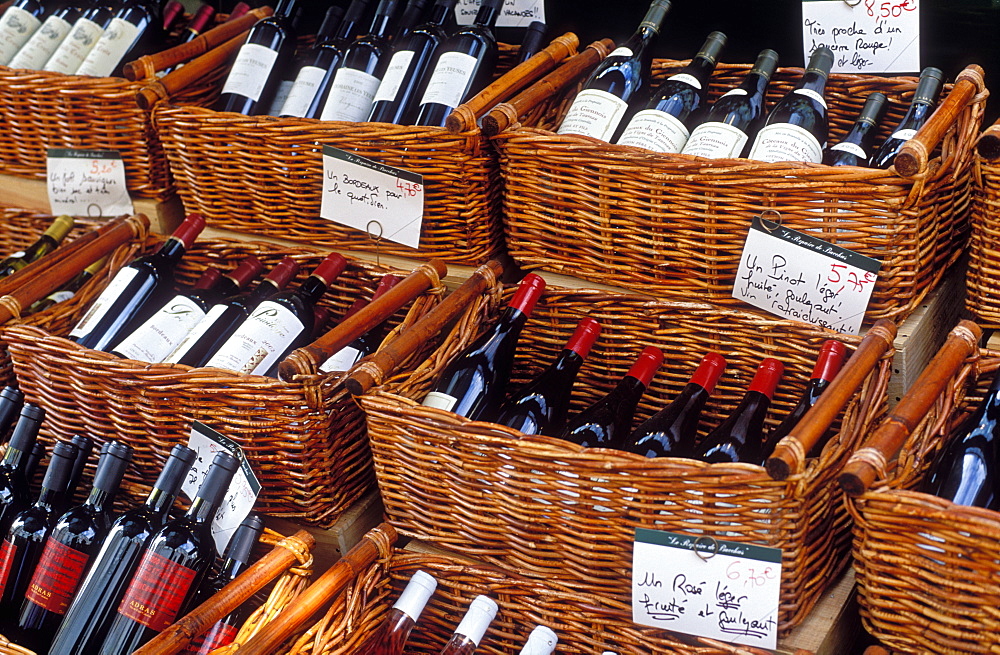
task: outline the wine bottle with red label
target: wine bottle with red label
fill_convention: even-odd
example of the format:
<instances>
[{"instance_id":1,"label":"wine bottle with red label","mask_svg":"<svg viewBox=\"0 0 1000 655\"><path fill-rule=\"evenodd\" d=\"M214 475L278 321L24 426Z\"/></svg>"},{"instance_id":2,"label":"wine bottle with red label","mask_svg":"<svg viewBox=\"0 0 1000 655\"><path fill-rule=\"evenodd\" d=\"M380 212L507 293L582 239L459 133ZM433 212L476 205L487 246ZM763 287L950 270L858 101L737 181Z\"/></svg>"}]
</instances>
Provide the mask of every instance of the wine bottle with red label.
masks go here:
<instances>
[{"instance_id":1,"label":"wine bottle with red label","mask_svg":"<svg viewBox=\"0 0 1000 655\"><path fill-rule=\"evenodd\" d=\"M885 95L875 91L868 96L864 105L851 129L840 142L827 149L824 155L823 163L832 166L856 166L867 167L869 159L873 153L873 146L879 123L886 108L887 99Z\"/></svg>"},{"instance_id":2,"label":"wine bottle with red label","mask_svg":"<svg viewBox=\"0 0 1000 655\"><path fill-rule=\"evenodd\" d=\"M38 432L46 412L40 407L31 403L25 403L7 445L7 449L0 464L0 535L6 535L15 517L30 506L31 500L30 484L31 479L27 474L28 459L35 445Z\"/></svg>"},{"instance_id":3,"label":"wine bottle with red label","mask_svg":"<svg viewBox=\"0 0 1000 655\"><path fill-rule=\"evenodd\" d=\"M895 157L905 142L914 137L918 131L932 116L935 104L943 84L943 73L939 68L927 67L922 72L910 106L906 114L891 135L871 158L870 167L886 169L894 164Z\"/></svg>"},{"instance_id":4,"label":"wine bottle with red label","mask_svg":"<svg viewBox=\"0 0 1000 655\"><path fill-rule=\"evenodd\" d=\"M77 69L76 74L100 77L116 76L121 77L124 64L164 48L165 39L161 10L158 2L151 0L133 0L120 7L114 14L100 38Z\"/></svg>"},{"instance_id":5,"label":"wine bottle with red label","mask_svg":"<svg viewBox=\"0 0 1000 655\"><path fill-rule=\"evenodd\" d=\"M347 371L363 358L376 351L388 328L388 320L365 333L337 352L332 355L319 366L320 370L324 372L336 372ZM393 287L400 281L400 277L387 273L380 281L373 294L370 302L374 302ZM369 304L365 299L359 299L348 309L342 320L349 318Z\"/></svg>"},{"instance_id":6,"label":"wine bottle with red label","mask_svg":"<svg viewBox=\"0 0 1000 655\"><path fill-rule=\"evenodd\" d=\"M361 651L366 655L399 655L403 653L406 642L428 601L436 589L437 583L435 578L422 570L418 570L413 575L382 623L376 634Z\"/></svg>"},{"instance_id":7,"label":"wine bottle with red label","mask_svg":"<svg viewBox=\"0 0 1000 655\"><path fill-rule=\"evenodd\" d=\"M468 610L452 636L440 653L440 655L470 655L477 649L490 625L495 617L498 610L498 604L487 596L480 595L475 598L470 605Z\"/></svg>"}]
</instances>

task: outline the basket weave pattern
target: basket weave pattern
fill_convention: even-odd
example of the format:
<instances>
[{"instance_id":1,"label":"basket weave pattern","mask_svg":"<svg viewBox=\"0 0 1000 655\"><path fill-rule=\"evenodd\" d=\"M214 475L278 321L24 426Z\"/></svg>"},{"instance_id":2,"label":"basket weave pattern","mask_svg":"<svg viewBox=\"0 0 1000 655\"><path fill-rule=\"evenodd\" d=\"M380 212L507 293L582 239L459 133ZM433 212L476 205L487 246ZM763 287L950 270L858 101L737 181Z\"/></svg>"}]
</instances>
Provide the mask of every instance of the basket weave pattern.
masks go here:
<instances>
[{"instance_id":1,"label":"basket weave pattern","mask_svg":"<svg viewBox=\"0 0 1000 655\"><path fill-rule=\"evenodd\" d=\"M983 328L1000 328L1000 218L1000 162L987 161L977 155L975 193L972 212L968 270L966 307Z\"/></svg>"},{"instance_id":2,"label":"basket weave pattern","mask_svg":"<svg viewBox=\"0 0 1000 655\"><path fill-rule=\"evenodd\" d=\"M659 154L582 137L523 127L505 131L492 139L499 150L504 184L505 228L510 255L524 268L540 268L650 292L700 297L719 303L734 303L731 292L751 217L767 210L779 210L783 226L801 230L883 262L868 313L869 319L903 316L914 307L960 253L967 231L966 216L970 200L972 145L979 131L985 99L984 93L967 106L945 138L930 166L909 180L889 171L788 162L766 163L742 159L709 160L685 155ZM883 138L900 119L912 96L915 79L831 75L826 94L831 116L830 144L835 142L849 129L869 93L880 90L890 98L890 108L880 130ZM738 84L748 67L721 64L712 79L710 93L714 97ZM801 69L778 69L768 90L770 107L801 77ZM658 60L653 75L658 80L678 71L685 62Z\"/></svg>"},{"instance_id":3,"label":"basket weave pattern","mask_svg":"<svg viewBox=\"0 0 1000 655\"><path fill-rule=\"evenodd\" d=\"M503 566L513 566L539 577L573 582L602 597L626 604L630 597L631 545L636 527L672 530L783 548L783 582L778 620L783 634L803 619L824 588L846 564L850 533L839 493L831 482L863 432L882 410L889 363L884 360L846 410L821 458L784 482L773 481L759 465L714 465L678 458L651 459L606 449L583 449L551 437L519 437L521 433L489 423L472 422L420 404L435 374L397 380L360 398L368 418L376 471L389 518L402 533L438 543ZM659 409L683 388L702 354L711 350L724 354L730 365L706 410L702 433L718 424L737 405L761 357L775 356L787 366L770 421L781 418L802 391L825 333L792 323L701 304L654 301L593 291L552 292L542 298L521 337L514 381L525 381L556 355L582 315L597 319L605 328L579 376L574 393L576 411L608 391L623 376L644 344L662 347L666 361L641 402L635 424ZM439 359L424 364L436 374L446 362Z\"/></svg>"}]
</instances>

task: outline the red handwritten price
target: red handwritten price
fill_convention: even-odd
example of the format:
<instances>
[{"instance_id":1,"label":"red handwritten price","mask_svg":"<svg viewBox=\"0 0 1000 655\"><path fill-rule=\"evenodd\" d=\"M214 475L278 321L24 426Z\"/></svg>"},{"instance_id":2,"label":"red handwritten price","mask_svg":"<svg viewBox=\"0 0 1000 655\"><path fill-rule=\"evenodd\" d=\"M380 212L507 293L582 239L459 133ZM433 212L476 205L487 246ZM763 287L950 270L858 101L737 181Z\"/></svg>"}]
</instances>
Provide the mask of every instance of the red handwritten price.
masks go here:
<instances>
[{"instance_id":1,"label":"red handwritten price","mask_svg":"<svg viewBox=\"0 0 1000 655\"><path fill-rule=\"evenodd\" d=\"M408 197L415 197L422 189L422 185L397 178L396 185L398 189Z\"/></svg>"},{"instance_id":2,"label":"red handwritten price","mask_svg":"<svg viewBox=\"0 0 1000 655\"><path fill-rule=\"evenodd\" d=\"M879 18L897 18L901 16L906 12L915 11L918 3L914 0L902 0L899 2L884 2L878 3L877 0L865 0L865 5L869 16L876 17L876 11ZM878 5L877 11L876 4Z\"/></svg>"},{"instance_id":3,"label":"red handwritten price","mask_svg":"<svg viewBox=\"0 0 1000 655\"><path fill-rule=\"evenodd\" d=\"M726 577L737 584L742 581L744 587L762 587L770 580L774 580L777 576L777 572L775 567L767 566L762 567L760 563L756 563L748 561L734 561L726 568Z\"/></svg>"},{"instance_id":4,"label":"red handwritten price","mask_svg":"<svg viewBox=\"0 0 1000 655\"><path fill-rule=\"evenodd\" d=\"M118 168L119 160L92 160L89 172L92 175L107 175L115 172Z\"/></svg>"},{"instance_id":5,"label":"red handwritten price","mask_svg":"<svg viewBox=\"0 0 1000 655\"><path fill-rule=\"evenodd\" d=\"M859 293L863 293L867 285L874 284L877 278L876 274L871 272L865 272L863 276L859 276L856 271L847 271L845 275L841 269L847 269L847 266L843 264L831 264L829 273L826 281L832 284L844 283L835 293L838 294L846 289Z\"/></svg>"}]
</instances>

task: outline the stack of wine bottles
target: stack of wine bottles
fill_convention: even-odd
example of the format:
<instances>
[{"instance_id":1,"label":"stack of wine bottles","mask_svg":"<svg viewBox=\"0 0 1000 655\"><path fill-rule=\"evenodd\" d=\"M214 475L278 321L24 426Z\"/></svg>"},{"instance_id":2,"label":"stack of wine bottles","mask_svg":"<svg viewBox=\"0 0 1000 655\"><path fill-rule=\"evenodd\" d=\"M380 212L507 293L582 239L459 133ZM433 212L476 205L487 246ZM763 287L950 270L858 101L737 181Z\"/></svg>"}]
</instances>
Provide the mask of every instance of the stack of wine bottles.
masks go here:
<instances>
[{"instance_id":1,"label":"stack of wine bottles","mask_svg":"<svg viewBox=\"0 0 1000 655\"><path fill-rule=\"evenodd\" d=\"M0 278L7 277L31 263L42 258L56 249L72 229L74 225L74 219L69 216L58 216L33 243L0 259Z\"/></svg>"},{"instance_id":2,"label":"stack of wine bottles","mask_svg":"<svg viewBox=\"0 0 1000 655\"><path fill-rule=\"evenodd\" d=\"M765 423L770 404L785 367L775 358L763 358L741 402L719 425L699 439L701 414L727 364L719 353L707 353L682 391L666 406L633 429L633 420L640 401L664 358L658 347L645 346L628 372L612 390L575 414L570 412L572 390L581 367L602 328L594 319L583 318L560 354L541 374L508 395L506 386L514 364L517 340L546 284L541 277L530 273L522 282L497 322L450 362L423 403L473 419L491 421L518 429L525 434L541 434L557 437L585 447L613 448L652 457L688 457L711 462L748 462L762 465L780 440L790 432L840 370L847 351L842 343L829 339L821 347L812 376L797 403L775 428L768 430ZM809 455L818 456L822 442Z\"/></svg>"},{"instance_id":3,"label":"stack of wine bottles","mask_svg":"<svg viewBox=\"0 0 1000 655\"><path fill-rule=\"evenodd\" d=\"M903 144L930 118L944 78L940 70L930 67L923 70L909 109L896 128L874 149L877 131L887 100L882 93L871 93L850 131L838 143L827 146L829 123L824 92L835 56L825 45L815 49L798 84L766 112L767 87L778 65L778 55L772 50L763 50L741 84L708 105L710 80L727 37L720 32L712 32L688 65L653 88L650 79L652 49L671 4L668 0L654 0L636 33L598 66L576 96L558 130L559 134L576 134L664 153L681 153L710 158L744 157L765 162L791 161L889 168Z\"/></svg>"}]
</instances>

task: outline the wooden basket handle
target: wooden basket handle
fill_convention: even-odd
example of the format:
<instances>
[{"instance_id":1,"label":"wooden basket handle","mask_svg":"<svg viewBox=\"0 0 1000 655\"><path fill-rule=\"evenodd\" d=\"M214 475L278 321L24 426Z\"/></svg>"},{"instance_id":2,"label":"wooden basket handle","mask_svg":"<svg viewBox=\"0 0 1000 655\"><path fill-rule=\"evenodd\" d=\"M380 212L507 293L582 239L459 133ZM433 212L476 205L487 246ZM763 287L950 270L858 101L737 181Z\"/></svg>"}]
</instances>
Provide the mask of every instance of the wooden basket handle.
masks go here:
<instances>
[{"instance_id":1,"label":"wooden basket handle","mask_svg":"<svg viewBox=\"0 0 1000 655\"><path fill-rule=\"evenodd\" d=\"M149 111L160 101L168 101L181 91L218 68L226 65L236 51L243 45L248 32L244 32L219 46L196 58L182 67L151 83L139 90L136 95L136 103L142 109Z\"/></svg>"},{"instance_id":2,"label":"wooden basket handle","mask_svg":"<svg viewBox=\"0 0 1000 655\"><path fill-rule=\"evenodd\" d=\"M895 457L910 434L919 424L967 358L977 351L982 332L977 324L963 319L949 334L944 344L896 406L867 439L861 448L851 456L839 477L840 486L849 496L856 497L864 493L880 477L885 475L889 462Z\"/></svg>"},{"instance_id":3,"label":"wooden basket handle","mask_svg":"<svg viewBox=\"0 0 1000 655\"><path fill-rule=\"evenodd\" d=\"M985 90L984 71L979 65L971 64L959 74L951 91L942 103L937 107L929 120L920 128L915 136L904 143L894 162L895 172L904 177L911 177L926 171L931 153L954 123L973 97Z\"/></svg>"},{"instance_id":4,"label":"wooden basket handle","mask_svg":"<svg viewBox=\"0 0 1000 655\"><path fill-rule=\"evenodd\" d=\"M482 118L481 125L484 135L491 136L498 134L513 124L517 123L519 118L552 96L562 92L588 73L615 48L615 43L608 38L590 44L587 48L567 60L563 64L536 83L523 91L508 102L497 104Z\"/></svg>"},{"instance_id":5,"label":"wooden basket handle","mask_svg":"<svg viewBox=\"0 0 1000 655\"><path fill-rule=\"evenodd\" d=\"M990 162L1000 159L1000 118L997 121L986 129L977 141L977 151L981 158Z\"/></svg>"},{"instance_id":6,"label":"wooden basket handle","mask_svg":"<svg viewBox=\"0 0 1000 655\"><path fill-rule=\"evenodd\" d=\"M419 265L404 279L387 292L351 316L344 320L310 344L294 351L279 365L279 376L285 380L290 380L297 374L311 375L316 373L319 366L335 353L386 320L404 306L424 292L440 285L440 281L447 273L447 266L441 260L432 260L427 263Z\"/></svg>"},{"instance_id":7,"label":"wooden basket handle","mask_svg":"<svg viewBox=\"0 0 1000 655\"><path fill-rule=\"evenodd\" d=\"M806 455L822 438L843 408L856 393L887 351L893 344L897 331L896 325L888 319L880 319L867 332L848 362L790 433L779 442L766 464L766 469L774 480L785 480L791 475L800 473L805 469Z\"/></svg>"},{"instance_id":8,"label":"wooden basket handle","mask_svg":"<svg viewBox=\"0 0 1000 655\"><path fill-rule=\"evenodd\" d=\"M503 265L492 259L475 270L465 282L411 326L382 348L359 364L343 382L351 395L360 395L387 379L400 363L404 361L427 341L434 338L440 331L466 309L473 300L496 283L503 271Z\"/></svg>"},{"instance_id":9,"label":"wooden basket handle","mask_svg":"<svg viewBox=\"0 0 1000 655\"><path fill-rule=\"evenodd\" d=\"M450 133L457 134L474 128L478 119L488 109L512 96L554 69L569 56L575 54L579 43L578 36L570 31L556 38L545 48L512 69L486 87L475 96L455 109L446 119L446 127Z\"/></svg>"},{"instance_id":10,"label":"wooden basket handle","mask_svg":"<svg viewBox=\"0 0 1000 655\"><path fill-rule=\"evenodd\" d=\"M315 544L315 537L302 529L294 535L279 542L265 555L210 598L134 652L133 655L174 655L183 651L194 639L203 634L217 622L232 612L273 580L298 563L303 555L311 551Z\"/></svg>"}]
</instances>

